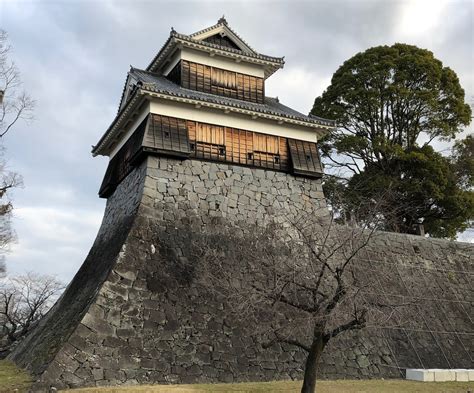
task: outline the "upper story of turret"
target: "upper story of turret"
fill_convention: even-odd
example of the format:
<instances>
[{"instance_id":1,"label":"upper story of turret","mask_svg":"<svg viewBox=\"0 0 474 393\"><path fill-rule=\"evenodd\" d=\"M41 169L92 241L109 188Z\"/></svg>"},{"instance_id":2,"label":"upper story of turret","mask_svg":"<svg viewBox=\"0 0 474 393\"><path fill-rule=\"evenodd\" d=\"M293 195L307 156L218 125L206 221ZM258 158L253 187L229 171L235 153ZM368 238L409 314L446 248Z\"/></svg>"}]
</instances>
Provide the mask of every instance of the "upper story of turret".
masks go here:
<instances>
[{"instance_id":1,"label":"upper story of turret","mask_svg":"<svg viewBox=\"0 0 474 393\"><path fill-rule=\"evenodd\" d=\"M190 35L179 34L172 29L170 36L163 47L148 66L146 71L160 74L181 87L201 92L257 103L264 104L265 92L265 80L284 65L284 59L265 55L257 52L229 27L225 19L221 18L216 25L207 28Z\"/></svg>"},{"instance_id":2,"label":"upper story of turret","mask_svg":"<svg viewBox=\"0 0 474 393\"><path fill-rule=\"evenodd\" d=\"M127 76L117 115L106 132L92 150L94 155L106 155L110 157L109 166L99 193L103 198L111 195L117 185L146 154L153 154L218 161L290 172L300 175L316 177L321 176L322 170L316 145L317 139L335 126L332 121L302 114L280 103L279 99L265 96L265 80L284 65L284 58L265 55L257 52L230 28L226 20L222 17L217 24L189 35L180 34L171 28L170 36L145 70L131 68Z\"/></svg>"}]
</instances>

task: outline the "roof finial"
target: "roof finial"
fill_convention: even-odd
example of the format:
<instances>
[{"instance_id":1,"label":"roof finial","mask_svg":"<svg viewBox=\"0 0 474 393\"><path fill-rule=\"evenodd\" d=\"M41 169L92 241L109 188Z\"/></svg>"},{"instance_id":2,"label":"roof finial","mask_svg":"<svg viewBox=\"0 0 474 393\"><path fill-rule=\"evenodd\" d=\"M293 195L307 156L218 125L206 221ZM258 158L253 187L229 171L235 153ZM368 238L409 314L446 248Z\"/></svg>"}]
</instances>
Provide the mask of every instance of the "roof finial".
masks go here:
<instances>
[{"instance_id":1,"label":"roof finial","mask_svg":"<svg viewBox=\"0 0 474 393\"><path fill-rule=\"evenodd\" d=\"M176 32L173 26L171 28L171 33L175 33Z\"/></svg>"},{"instance_id":2,"label":"roof finial","mask_svg":"<svg viewBox=\"0 0 474 393\"><path fill-rule=\"evenodd\" d=\"M222 17L218 20L218 24L223 24L227 25L227 20L226 20L224 15L222 15Z\"/></svg>"}]
</instances>

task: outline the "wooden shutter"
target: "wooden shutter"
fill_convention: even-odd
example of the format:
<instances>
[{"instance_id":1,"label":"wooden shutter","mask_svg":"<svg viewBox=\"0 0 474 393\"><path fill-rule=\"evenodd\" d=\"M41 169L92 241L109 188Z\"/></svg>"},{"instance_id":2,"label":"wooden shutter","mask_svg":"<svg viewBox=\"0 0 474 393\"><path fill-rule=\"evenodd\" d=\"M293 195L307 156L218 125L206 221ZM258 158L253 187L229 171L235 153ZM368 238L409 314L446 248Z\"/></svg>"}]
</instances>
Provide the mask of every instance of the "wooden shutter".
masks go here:
<instances>
[{"instance_id":1,"label":"wooden shutter","mask_svg":"<svg viewBox=\"0 0 474 393\"><path fill-rule=\"evenodd\" d=\"M190 152L188 132L185 120L164 116L151 114L150 116L147 129L143 143L143 147L148 151L153 152L160 152L168 155L179 156L188 156Z\"/></svg>"},{"instance_id":2,"label":"wooden shutter","mask_svg":"<svg viewBox=\"0 0 474 393\"><path fill-rule=\"evenodd\" d=\"M196 142L203 142L215 145L225 145L225 136L224 127L217 126L206 124L201 123L197 123L196 130Z\"/></svg>"},{"instance_id":3,"label":"wooden shutter","mask_svg":"<svg viewBox=\"0 0 474 393\"><path fill-rule=\"evenodd\" d=\"M272 154L279 154L279 138L276 136L254 133L253 145L253 150L259 152L267 153Z\"/></svg>"},{"instance_id":4,"label":"wooden shutter","mask_svg":"<svg viewBox=\"0 0 474 393\"><path fill-rule=\"evenodd\" d=\"M292 139L288 139L289 150L293 166L294 173L304 175L311 177L322 177L323 173L318 152L316 143Z\"/></svg>"},{"instance_id":5,"label":"wooden shutter","mask_svg":"<svg viewBox=\"0 0 474 393\"><path fill-rule=\"evenodd\" d=\"M142 144L147 123L147 119L145 119L134 132L124 145L120 149L117 153L110 161L101 185L99 191L99 196L103 198L110 196L114 191L119 183L129 174L140 158Z\"/></svg>"}]
</instances>

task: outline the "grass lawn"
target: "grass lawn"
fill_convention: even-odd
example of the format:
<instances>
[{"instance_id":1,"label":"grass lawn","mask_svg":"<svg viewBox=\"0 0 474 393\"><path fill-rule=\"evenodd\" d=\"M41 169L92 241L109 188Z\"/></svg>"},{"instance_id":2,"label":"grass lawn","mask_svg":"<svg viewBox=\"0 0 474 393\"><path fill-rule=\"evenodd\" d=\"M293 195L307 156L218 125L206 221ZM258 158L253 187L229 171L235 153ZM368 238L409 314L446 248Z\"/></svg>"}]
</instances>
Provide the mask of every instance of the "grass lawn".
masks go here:
<instances>
[{"instance_id":1,"label":"grass lawn","mask_svg":"<svg viewBox=\"0 0 474 393\"><path fill-rule=\"evenodd\" d=\"M343 380L337 381L321 381L318 386L318 393L469 393L474 393L474 382L464 382L427 383L399 380L367 380L363 381ZM99 388L81 389L73 390L74 392L91 393L123 393L127 392L142 393L219 393L227 392L254 393L272 392L289 393L299 393L301 386L301 382L297 382L281 381L283 382L229 384L195 385L146 386L115 388Z\"/></svg>"},{"instance_id":2,"label":"grass lawn","mask_svg":"<svg viewBox=\"0 0 474 393\"><path fill-rule=\"evenodd\" d=\"M15 391L16 388L18 392L27 392L28 388L31 384L31 378L24 372L20 370L11 362L2 360L0 363L0 392L6 392L10 393Z\"/></svg>"},{"instance_id":3,"label":"grass lawn","mask_svg":"<svg viewBox=\"0 0 474 393\"><path fill-rule=\"evenodd\" d=\"M318 387L318 393L469 393L474 393L474 382L466 382L427 383L399 380L366 380L362 381L341 380L337 381L320 381ZM94 388L74 389L69 391L80 393L125 393L129 392L140 393L220 393L226 392L241 393L270 393L274 392L287 393L298 393L302 382L284 381L279 382L228 384L190 385L159 385ZM16 388L18 393L26 392L32 381L27 374L15 367L10 361L0 361L0 393L13 393Z\"/></svg>"}]
</instances>

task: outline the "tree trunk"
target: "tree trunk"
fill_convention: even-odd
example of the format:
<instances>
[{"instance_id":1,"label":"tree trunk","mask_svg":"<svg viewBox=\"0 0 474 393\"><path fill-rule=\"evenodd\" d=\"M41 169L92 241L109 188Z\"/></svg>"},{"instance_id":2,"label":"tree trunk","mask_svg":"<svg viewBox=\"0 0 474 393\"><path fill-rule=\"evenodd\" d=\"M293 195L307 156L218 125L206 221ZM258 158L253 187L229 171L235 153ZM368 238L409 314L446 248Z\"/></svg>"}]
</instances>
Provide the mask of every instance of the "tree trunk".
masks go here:
<instances>
[{"instance_id":1,"label":"tree trunk","mask_svg":"<svg viewBox=\"0 0 474 393\"><path fill-rule=\"evenodd\" d=\"M322 335L318 335L313 341L306 361L303 385L300 393L312 393L316 392L317 367L318 367L320 358L326 344L326 343Z\"/></svg>"}]
</instances>

